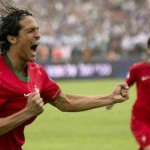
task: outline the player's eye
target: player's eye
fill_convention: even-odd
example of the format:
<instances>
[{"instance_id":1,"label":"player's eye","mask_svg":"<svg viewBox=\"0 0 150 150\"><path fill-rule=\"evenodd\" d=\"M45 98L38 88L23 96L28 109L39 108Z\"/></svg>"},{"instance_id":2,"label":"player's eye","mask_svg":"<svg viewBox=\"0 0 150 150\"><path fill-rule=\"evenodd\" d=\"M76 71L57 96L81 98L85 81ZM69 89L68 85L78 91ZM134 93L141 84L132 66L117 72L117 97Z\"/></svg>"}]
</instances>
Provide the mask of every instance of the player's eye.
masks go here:
<instances>
[{"instance_id":1,"label":"player's eye","mask_svg":"<svg viewBox=\"0 0 150 150\"><path fill-rule=\"evenodd\" d=\"M26 32L30 33L34 31L34 30L35 29L31 29Z\"/></svg>"}]
</instances>

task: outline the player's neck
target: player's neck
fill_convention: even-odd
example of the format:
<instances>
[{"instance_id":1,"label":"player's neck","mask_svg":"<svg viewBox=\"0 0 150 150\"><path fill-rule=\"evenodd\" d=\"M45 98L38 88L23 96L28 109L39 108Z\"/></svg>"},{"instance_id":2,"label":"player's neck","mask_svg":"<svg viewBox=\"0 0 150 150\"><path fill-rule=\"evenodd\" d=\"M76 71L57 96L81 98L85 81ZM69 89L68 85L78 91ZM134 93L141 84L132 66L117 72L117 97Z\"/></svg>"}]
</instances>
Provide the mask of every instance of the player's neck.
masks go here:
<instances>
[{"instance_id":1,"label":"player's neck","mask_svg":"<svg viewBox=\"0 0 150 150\"><path fill-rule=\"evenodd\" d=\"M15 55L12 53L7 52L7 56L11 63L14 69L18 71L18 73L25 77L27 77L27 73L28 75L27 70L27 63L26 63L22 61L19 60L21 59L16 59L16 55Z\"/></svg>"}]
</instances>

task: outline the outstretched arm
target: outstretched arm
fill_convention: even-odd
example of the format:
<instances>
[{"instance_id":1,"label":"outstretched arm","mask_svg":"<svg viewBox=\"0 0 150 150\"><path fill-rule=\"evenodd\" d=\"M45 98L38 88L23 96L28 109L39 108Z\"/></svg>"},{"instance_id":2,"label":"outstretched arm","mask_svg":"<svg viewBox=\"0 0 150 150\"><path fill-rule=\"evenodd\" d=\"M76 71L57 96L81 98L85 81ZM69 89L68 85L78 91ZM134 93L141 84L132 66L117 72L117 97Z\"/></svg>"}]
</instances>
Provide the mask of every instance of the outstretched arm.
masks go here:
<instances>
[{"instance_id":1,"label":"outstretched arm","mask_svg":"<svg viewBox=\"0 0 150 150\"><path fill-rule=\"evenodd\" d=\"M83 111L87 110L102 107L111 104L123 102L128 99L128 87L126 83L120 83L122 84L118 84L112 92L112 93L105 95L101 96L91 96L77 95L65 94L61 92L59 98L56 100L50 103L62 111L71 112ZM124 92L122 95L121 91L124 90Z\"/></svg>"}]
</instances>

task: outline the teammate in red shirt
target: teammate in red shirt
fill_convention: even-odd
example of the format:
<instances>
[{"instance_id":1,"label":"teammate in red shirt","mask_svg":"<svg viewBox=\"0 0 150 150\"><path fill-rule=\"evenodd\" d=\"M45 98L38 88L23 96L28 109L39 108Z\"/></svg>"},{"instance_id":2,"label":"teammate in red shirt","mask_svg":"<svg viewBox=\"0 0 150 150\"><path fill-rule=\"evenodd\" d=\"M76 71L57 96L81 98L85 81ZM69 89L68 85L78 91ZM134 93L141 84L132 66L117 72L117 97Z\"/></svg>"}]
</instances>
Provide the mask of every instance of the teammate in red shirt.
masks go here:
<instances>
[{"instance_id":1,"label":"teammate in red shirt","mask_svg":"<svg viewBox=\"0 0 150 150\"><path fill-rule=\"evenodd\" d=\"M150 62L149 58L150 54L150 39L149 37L147 44L147 49L148 59L145 61L139 62L132 65L127 76L126 81L130 88L134 83L136 83L137 95L136 101L135 102L133 106L132 112L131 125L131 129L136 139L140 146L140 150L150 150Z\"/></svg>"},{"instance_id":2,"label":"teammate in red shirt","mask_svg":"<svg viewBox=\"0 0 150 150\"><path fill-rule=\"evenodd\" d=\"M15 7L8 4L5 4L0 0L1 7L0 9L1 13L0 18L0 46L1 50L0 59L0 150L21 150L25 140L24 137L24 130L25 126L29 124L39 115L43 112L44 108L43 109L44 104L50 104L56 107L62 111L71 112L82 111L100 107L116 103L123 102L128 99L128 87L126 83L121 83L117 85L111 93L103 96L92 96L76 95L64 94L56 83L50 79L47 74L41 66L34 62L36 58L37 52L37 46L39 45L40 35L39 28L32 14L28 10L24 9L19 9Z\"/></svg>"},{"instance_id":3,"label":"teammate in red shirt","mask_svg":"<svg viewBox=\"0 0 150 150\"><path fill-rule=\"evenodd\" d=\"M147 42L147 52L148 56L147 60L135 63L130 67L129 71L125 80L129 87L130 87L134 84L136 84L136 89L137 97L132 109L131 124L130 123L131 129L131 130L134 136L140 147L140 149L138 150L150 150L150 108L150 58L149 60L150 52L150 37ZM106 107L107 109L111 109L113 105L107 105Z\"/></svg>"}]
</instances>

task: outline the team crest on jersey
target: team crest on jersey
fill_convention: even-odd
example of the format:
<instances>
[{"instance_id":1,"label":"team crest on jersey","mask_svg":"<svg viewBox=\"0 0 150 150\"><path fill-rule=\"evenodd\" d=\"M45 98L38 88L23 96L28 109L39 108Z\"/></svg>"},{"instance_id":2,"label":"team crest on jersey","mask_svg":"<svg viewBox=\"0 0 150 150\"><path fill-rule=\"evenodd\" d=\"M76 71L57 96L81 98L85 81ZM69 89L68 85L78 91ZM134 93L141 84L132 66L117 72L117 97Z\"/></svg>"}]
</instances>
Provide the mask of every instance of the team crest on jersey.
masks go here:
<instances>
[{"instance_id":1,"label":"team crest on jersey","mask_svg":"<svg viewBox=\"0 0 150 150\"><path fill-rule=\"evenodd\" d=\"M36 85L34 85L34 91L39 93L39 87L38 89ZM24 96L27 97L32 93L26 93L28 94L24 93Z\"/></svg>"}]
</instances>

